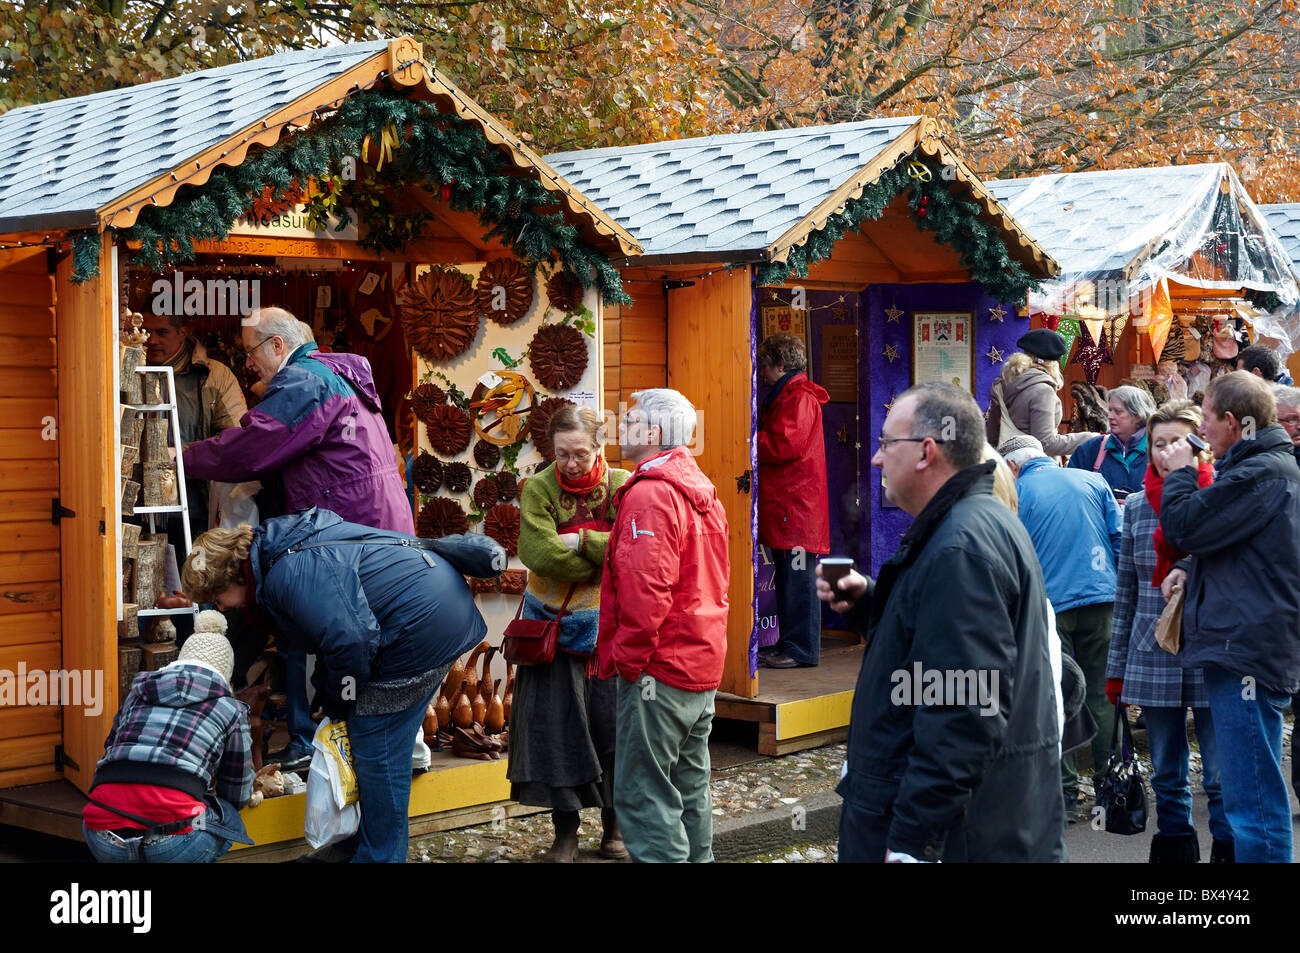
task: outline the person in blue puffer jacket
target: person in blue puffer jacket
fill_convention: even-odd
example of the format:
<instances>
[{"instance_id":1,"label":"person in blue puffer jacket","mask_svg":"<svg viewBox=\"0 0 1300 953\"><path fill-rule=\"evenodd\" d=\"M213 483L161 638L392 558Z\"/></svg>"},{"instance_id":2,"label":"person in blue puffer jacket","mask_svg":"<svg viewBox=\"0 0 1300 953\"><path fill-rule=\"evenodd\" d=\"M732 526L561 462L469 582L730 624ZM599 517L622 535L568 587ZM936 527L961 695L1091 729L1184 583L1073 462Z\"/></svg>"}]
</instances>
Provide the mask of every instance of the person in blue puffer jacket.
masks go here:
<instances>
[{"instance_id":1,"label":"person in blue puffer jacket","mask_svg":"<svg viewBox=\"0 0 1300 953\"><path fill-rule=\"evenodd\" d=\"M356 862L404 862L406 858L411 742L431 700L454 660L483 639L487 628L462 575L497 576L506 566L505 550L481 533L430 540L345 522L330 510L311 508L301 513L271 520L256 529L212 530L200 536L185 563L182 576L185 591L194 601L267 612L290 647L315 653L323 670L318 689L326 715L346 720L363 809Z\"/></svg>"}]
</instances>

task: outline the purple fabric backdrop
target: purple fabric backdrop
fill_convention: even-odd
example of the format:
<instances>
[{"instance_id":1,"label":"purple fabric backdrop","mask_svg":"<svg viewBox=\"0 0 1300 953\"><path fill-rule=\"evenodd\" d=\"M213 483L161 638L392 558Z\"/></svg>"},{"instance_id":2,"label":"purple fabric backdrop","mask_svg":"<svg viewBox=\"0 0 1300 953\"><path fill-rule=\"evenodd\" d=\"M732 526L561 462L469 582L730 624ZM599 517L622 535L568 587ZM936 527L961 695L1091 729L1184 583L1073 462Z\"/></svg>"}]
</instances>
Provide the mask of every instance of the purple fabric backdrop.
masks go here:
<instances>
[{"instance_id":1,"label":"purple fabric backdrop","mask_svg":"<svg viewBox=\"0 0 1300 953\"><path fill-rule=\"evenodd\" d=\"M872 576L893 553L913 518L900 509L884 506L879 471L868 464L878 447L878 436L888 411L884 406L910 386L911 312L938 310L974 311L975 343L975 396L982 410L987 408L989 388L1003 367L985 355L992 345L1006 356L1015 352L1015 341L1029 328L1029 320L1018 316L1014 307L1002 303L1003 322L990 321L990 310L999 304L976 281L955 284L873 285L864 293L868 332L861 337L868 353L863 363L863 383L859 400L870 405L861 411L863 426L863 471L870 488L869 506L863 507L861 565L869 565ZM888 322L884 311L892 306L905 312L898 322ZM899 357L891 363L883 353L887 345L896 345Z\"/></svg>"}]
</instances>

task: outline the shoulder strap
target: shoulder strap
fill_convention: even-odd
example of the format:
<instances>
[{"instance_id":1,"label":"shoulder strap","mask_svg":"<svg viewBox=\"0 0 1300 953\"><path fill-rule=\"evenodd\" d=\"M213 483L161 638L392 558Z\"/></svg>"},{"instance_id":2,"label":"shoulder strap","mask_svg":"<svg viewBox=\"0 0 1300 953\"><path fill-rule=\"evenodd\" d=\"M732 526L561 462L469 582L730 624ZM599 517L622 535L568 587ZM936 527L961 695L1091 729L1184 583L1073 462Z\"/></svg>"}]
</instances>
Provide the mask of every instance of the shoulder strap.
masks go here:
<instances>
[{"instance_id":1,"label":"shoulder strap","mask_svg":"<svg viewBox=\"0 0 1300 953\"><path fill-rule=\"evenodd\" d=\"M1098 472L1106 457L1109 435L1103 434L1101 438L1100 448L1093 466L1093 472Z\"/></svg>"},{"instance_id":2,"label":"shoulder strap","mask_svg":"<svg viewBox=\"0 0 1300 953\"><path fill-rule=\"evenodd\" d=\"M577 587L578 583L575 581L571 585L563 603L554 621L558 624L565 613L568 605ZM518 620L521 616L523 607L526 601L527 595L521 597L514 619Z\"/></svg>"}]
</instances>

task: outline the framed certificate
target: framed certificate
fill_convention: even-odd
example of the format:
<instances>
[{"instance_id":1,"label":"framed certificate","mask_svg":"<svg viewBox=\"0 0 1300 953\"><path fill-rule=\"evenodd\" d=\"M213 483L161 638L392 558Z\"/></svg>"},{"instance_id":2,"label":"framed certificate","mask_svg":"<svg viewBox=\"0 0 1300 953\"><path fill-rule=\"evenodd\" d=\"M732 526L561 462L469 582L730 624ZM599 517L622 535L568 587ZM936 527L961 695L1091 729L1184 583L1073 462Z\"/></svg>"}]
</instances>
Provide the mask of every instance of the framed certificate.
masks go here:
<instances>
[{"instance_id":1,"label":"framed certificate","mask_svg":"<svg viewBox=\"0 0 1300 953\"><path fill-rule=\"evenodd\" d=\"M911 353L913 385L934 382L952 383L973 393L975 384L974 363L974 312L961 312L913 312L912 320L913 336Z\"/></svg>"}]
</instances>

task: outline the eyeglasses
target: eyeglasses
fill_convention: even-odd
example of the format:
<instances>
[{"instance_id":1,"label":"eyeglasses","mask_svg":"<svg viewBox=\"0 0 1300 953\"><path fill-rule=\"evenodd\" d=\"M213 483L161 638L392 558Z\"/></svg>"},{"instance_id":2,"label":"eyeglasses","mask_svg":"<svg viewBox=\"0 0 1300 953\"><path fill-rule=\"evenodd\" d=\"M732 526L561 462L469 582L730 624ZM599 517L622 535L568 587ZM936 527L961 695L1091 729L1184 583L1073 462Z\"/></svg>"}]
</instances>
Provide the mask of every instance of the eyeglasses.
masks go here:
<instances>
[{"instance_id":1,"label":"eyeglasses","mask_svg":"<svg viewBox=\"0 0 1300 953\"><path fill-rule=\"evenodd\" d=\"M589 451L571 455L563 452L557 451L555 455L556 462L562 465L572 461L581 466L585 466L589 464L593 461L595 454Z\"/></svg>"},{"instance_id":2,"label":"eyeglasses","mask_svg":"<svg viewBox=\"0 0 1300 953\"><path fill-rule=\"evenodd\" d=\"M887 437L882 434L878 438L878 443L882 446L887 446L890 444L900 442L923 442L926 440L931 440L937 444L947 443L952 441L926 436L894 437Z\"/></svg>"},{"instance_id":3,"label":"eyeglasses","mask_svg":"<svg viewBox=\"0 0 1300 953\"><path fill-rule=\"evenodd\" d=\"M246 356L251 356L253 352L269 341L273 340L279 335L272 335L263 339L246 352Z\"/></svg>"}]
</instances>

